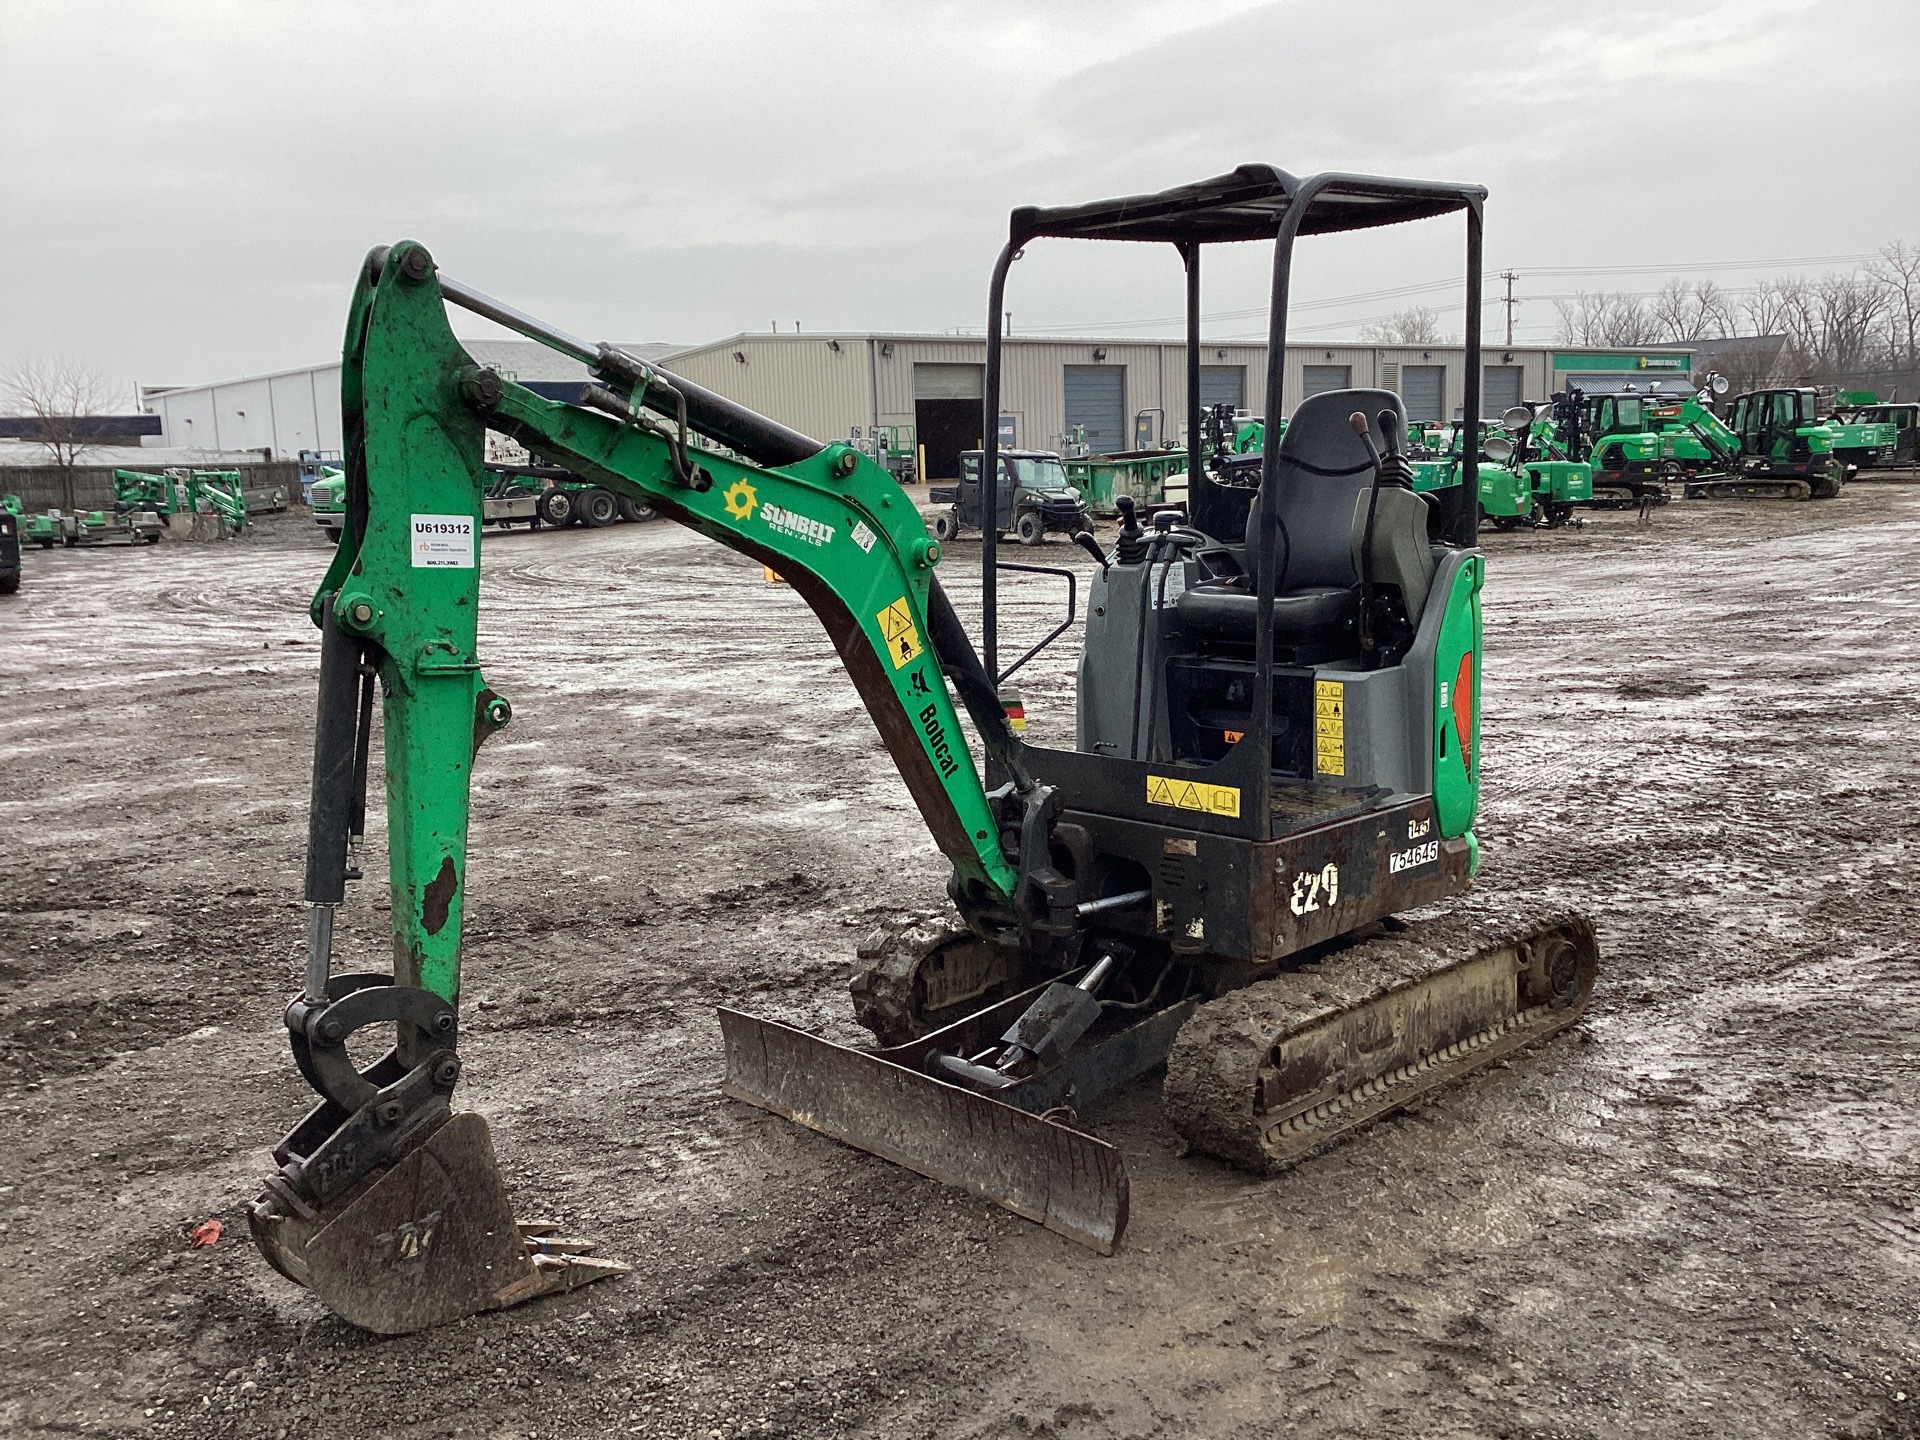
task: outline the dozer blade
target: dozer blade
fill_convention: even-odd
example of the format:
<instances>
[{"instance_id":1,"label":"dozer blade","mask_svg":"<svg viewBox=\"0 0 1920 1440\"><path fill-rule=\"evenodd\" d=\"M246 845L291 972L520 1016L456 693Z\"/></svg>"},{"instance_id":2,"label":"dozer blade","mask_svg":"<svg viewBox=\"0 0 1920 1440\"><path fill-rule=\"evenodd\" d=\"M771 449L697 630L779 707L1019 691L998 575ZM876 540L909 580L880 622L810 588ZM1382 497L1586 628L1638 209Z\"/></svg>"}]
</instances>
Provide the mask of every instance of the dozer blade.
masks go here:
<instances>
[{"instance_id":1,"label":"dozer blade","mask_svg":"<svg viewBox=\"0 0 1920 1440\"><path fill-rule=\"evenodd\" d=\"M1112 1254L1128 1223L1128 1177L1121 1153L1105 1141L1059 1121L933 1078L904 1062L938 1044L946 1031L882 1053L845 1047L774 1021L720 1008L727 1065L722 1092L942 1182L958 1186L1104 1254ZM1022 995L979 1016L1008 1023L1033 996ZM1148 1067L1166 1053L1149 1043L1134 1057Z\"/></svg>"},{"instance_id":2,"label":"dozer blade","mask_svg":"<svg viewBox=\"0 0 1920 1440\"><path fill-rule=\"evenodd\" d=\"M1436 918L1415 921L1397 933L1350 947L1318 963L1246 987L1200 1007L1173 1045L1163 1092L1169 1118L1195 1148L1251 1170L1272 1171L1305 1158L1357 1128L1573 1023L1588 1003L1599 957L1594 931L1584 916L1560 910L1502 911L1472 901Z\"/></svg>"},{"instance_id":3,"label":"dozer blade","mask_svg":"<svg viewBox=\"0 0 1920 1440\"><path fill-rule=\"evenodd\" d=\"M250 1226L262 1254L282 1273L313 1290L324 1305L355 1325L383 1335L402 1334L626 1273L628 1266L585 1256L586 1243L552 1236L547 1225L515 1226L485 1122L478 1114L464 1113L447 1120L416 1148L337 1200L315 1209L278 1177L250 1210Z\"/></svg>"}]
</instances>

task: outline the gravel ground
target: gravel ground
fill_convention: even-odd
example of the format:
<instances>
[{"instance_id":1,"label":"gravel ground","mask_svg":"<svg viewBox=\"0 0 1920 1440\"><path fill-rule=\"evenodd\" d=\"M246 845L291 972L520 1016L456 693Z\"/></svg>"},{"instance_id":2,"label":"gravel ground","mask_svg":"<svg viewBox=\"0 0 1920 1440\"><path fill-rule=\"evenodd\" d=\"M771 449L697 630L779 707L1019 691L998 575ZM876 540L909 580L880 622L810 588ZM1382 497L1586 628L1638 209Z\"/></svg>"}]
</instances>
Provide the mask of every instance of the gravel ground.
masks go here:
<instances>
[{"instance_id":1,"label":"gravel ground","mask_svg":"<svg viewBox=\"0 0 1920 1440\"><path fill-rule=\"evenodd\" d=\"M483 751L474 795L463 1097L489 1117L518 1209L594 1236L634 1273L572 1296L394 1341L354 1332L268 1269L245 1239L244 1213L276 1140L308 1103L278 1017L296 985L303 931L299 886L317 647L303 608L328 552L303 519L276 517L239 542L28 554L25 588L0 606L0 1306L0 1431L11 1436L1036 1436L1920 1436L1919 951L1912 919L1920 610L1920 488L1859 484L1832 503L1675 503L1651 521L1606 513L1576 532L1490 537L1483 888L1578 904L1596 920L1605 956L1594 1008L1578 1029L1270 1181L1183 1156L1149 1077L1086 1117L1129 1155L1134 1222L1119 1255L1104 1260L984 1204L718 1096L718 1002L853 1038L843 985L860 935L899 906L937 904L944 868L811 616L754 566L667 525L489 539L482 650L517 719ZM1039 661L1026 689L1037 739L1071 735L1071 655ZM378 964L386 951L383 885L366 884L342 916L343 960ZM1059 582L1034 578L1012 595L1010 629L1039 632ZM965 614L975 545L959 544L946 569ZM215 1247L188 1249L187 1230L211 1216L227 1228Z\"/></svg>"}]
</instances>

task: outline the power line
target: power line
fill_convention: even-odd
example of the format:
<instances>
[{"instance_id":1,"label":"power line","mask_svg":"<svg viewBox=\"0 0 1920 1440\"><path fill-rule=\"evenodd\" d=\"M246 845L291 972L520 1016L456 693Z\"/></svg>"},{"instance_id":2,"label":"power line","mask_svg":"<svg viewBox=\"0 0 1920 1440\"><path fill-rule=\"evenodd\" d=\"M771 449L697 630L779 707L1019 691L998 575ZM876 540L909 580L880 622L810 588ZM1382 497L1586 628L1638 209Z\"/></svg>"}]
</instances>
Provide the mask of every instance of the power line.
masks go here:
<instances>
[{"instance_id":1,"label":"power line","mask_svg":"<svg viewBox=\"0 0 1920 1440\"><path fill-rule=\"evenodd\" d=\"M1760 260L1730 260L1602 266L1517 266L1528 274L1546 277L1664 274L1680 278L1690 274L1764 269L1772 267L1859 264L1878 258L1877 251L1848 254L1780 258ZM1292 303L1292 313L1309 313L1385 299L1405 298L1465 286L1465 275L1450 278ZM1076 334L1184 324L1184 314L1119 321L1081 322L1073 325L1045 324L1034 327L1035 333ZM1202 324L1265 318L1269 311L1265 306L1202 314ZM1513 305L1529 299L1572 299L1573 295L1511 296L1511 280L1508 299L1493 297L1484 303ZM1327 326L1297 327L1289 325L1290 332L1336 328ZM1501 279L1517 274L1511 270L1500 272ZM1650 291L1620 293L1655 294Z\"/></svg>"}]
</instances>

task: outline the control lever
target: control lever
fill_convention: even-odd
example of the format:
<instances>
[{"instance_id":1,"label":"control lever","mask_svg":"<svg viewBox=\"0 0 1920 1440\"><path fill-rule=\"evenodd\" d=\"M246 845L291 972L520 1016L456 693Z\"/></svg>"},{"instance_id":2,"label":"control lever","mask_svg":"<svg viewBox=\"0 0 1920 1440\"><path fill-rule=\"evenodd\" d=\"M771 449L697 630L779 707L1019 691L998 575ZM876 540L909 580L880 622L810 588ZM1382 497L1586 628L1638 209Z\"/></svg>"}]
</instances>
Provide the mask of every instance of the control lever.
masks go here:
<instances>
[{"instance_id":1,"label":"control lever","mask_svg":"<svg viewBox=\"0 0 1920 1440\"><path fill-rule=\"evenodd\" d=\"M1116 542L1115 559L1122 564L1138 563L1144 557L1146 546L1145 535L1139 524L1134 500L1131 496L1121 495L1115 501L1121 520Z\"/></svg>"},{"instance_id":2,"label":"control lever","mask_svg":"<svg viewBox=\"0 0 1920 1440\"><path fill-rule=\"evenodd\" d=\"M1112 561L1102 549L1090 530L1084 530L1073 533L1072 540L1101 564L1103 572L1110 570Z\"/></svg>"}]
</instances>

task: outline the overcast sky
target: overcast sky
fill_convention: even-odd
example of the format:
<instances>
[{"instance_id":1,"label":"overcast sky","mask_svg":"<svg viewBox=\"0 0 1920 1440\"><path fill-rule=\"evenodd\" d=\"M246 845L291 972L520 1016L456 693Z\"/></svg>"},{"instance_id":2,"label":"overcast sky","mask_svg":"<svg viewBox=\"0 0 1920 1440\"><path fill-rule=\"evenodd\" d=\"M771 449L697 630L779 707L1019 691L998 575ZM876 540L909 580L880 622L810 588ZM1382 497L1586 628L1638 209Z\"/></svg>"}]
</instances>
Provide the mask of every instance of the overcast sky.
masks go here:
<instances>
[{"instance_id":1,"label":"overcast sky","mask_svg":"<svg viewBox=\"0 0 1920 1440\"><path fill-rule=\"evenodd\" d=\"M1551 339L1554 296L1580 288L1654 288L1663 272L1727 261L1802 271L1920 235L1920 4L1912 0L1474 0L1474 4L1346 0L1047 0L947 3L510 3L506 0L5 1L0 7L0 142L8 184L0 219L0 363L22 353L80 355L123 383L195 382L337 359L347 296L365 250L405 236L425 241L447 272L590 338L700 342L747 329L938 331L982 325L986 280L1011 208L1149 191L1263 160L1300 174L1331 168L1485 183L1489 270L1520 270L1519 340ZM1171 250L1041 242L1013 272L1014 331L1174 333L1183 293ZM1457 221L1302 244L1299 298L1362 297L1296 315L1297 333L1332 339L1411 301L1368 294L1463 274ZM1269 251L1265 245L1215 251L1205 274L1210 336L1257 334ZM1433 289L1415 301L1457 307L1457 290ZM1752 271L1701 271L1738 286Z\"/></svg>"}]
</instances>

